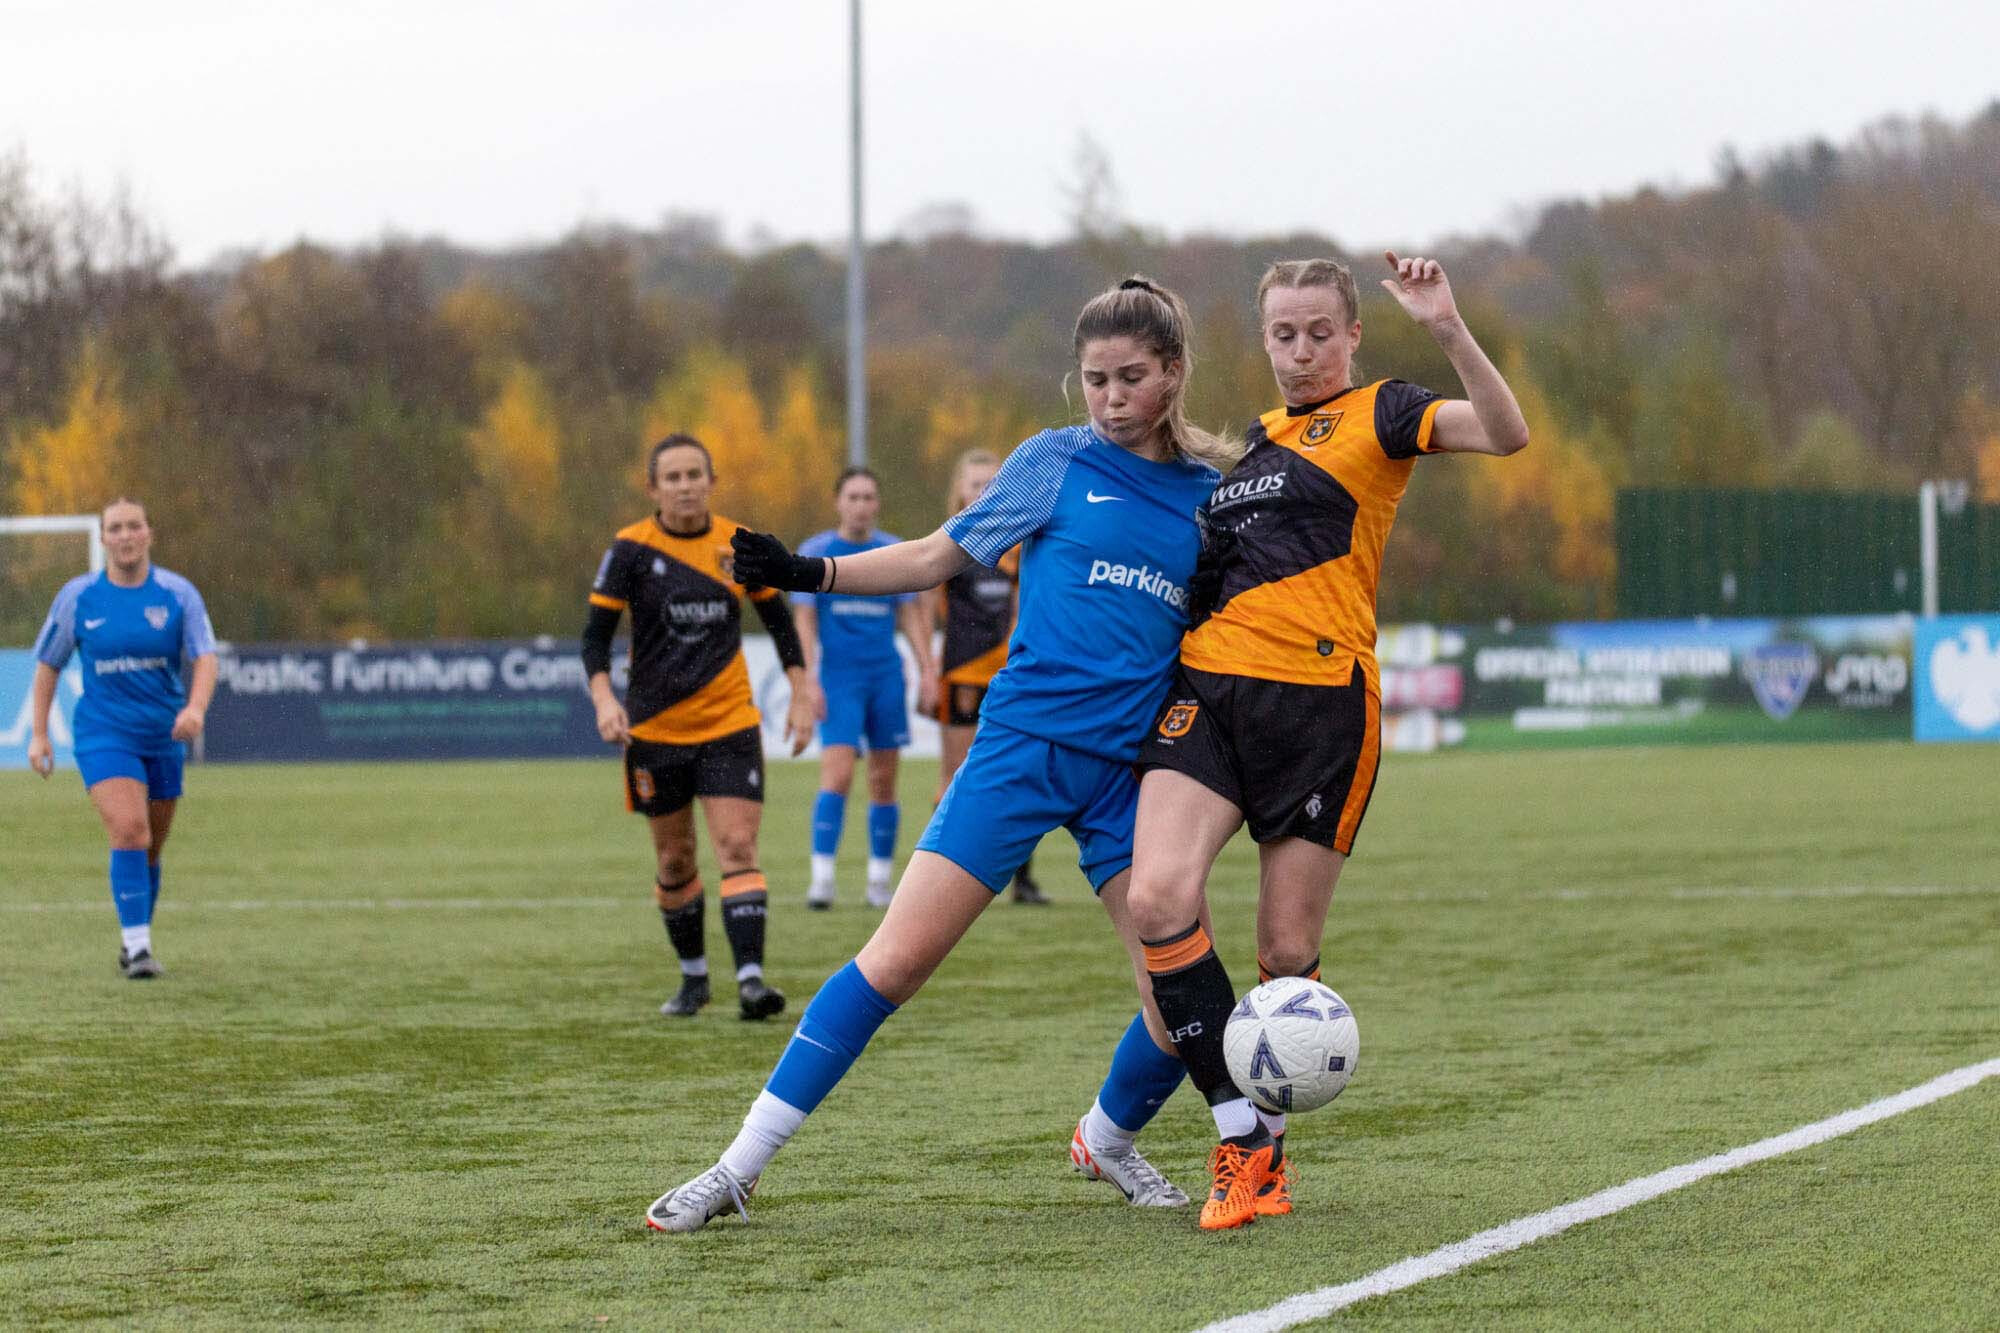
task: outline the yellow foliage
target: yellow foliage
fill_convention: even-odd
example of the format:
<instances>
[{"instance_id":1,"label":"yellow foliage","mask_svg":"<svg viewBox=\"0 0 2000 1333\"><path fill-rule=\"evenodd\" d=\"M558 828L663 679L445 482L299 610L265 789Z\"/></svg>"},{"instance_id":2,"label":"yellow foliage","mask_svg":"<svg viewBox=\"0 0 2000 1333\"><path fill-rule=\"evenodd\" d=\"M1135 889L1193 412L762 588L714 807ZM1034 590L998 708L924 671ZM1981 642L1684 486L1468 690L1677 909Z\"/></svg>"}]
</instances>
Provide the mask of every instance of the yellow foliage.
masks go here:
<instances>
[{"instance_id":1,"label":"yellow foliage","mask_svg":"<svg viewBox=\"0 0 2000 1333\"><path fill-rule=\"evenodd\" d=\"M499 393L467 440L476 470L506 512L533 533L545 537L552 533L560 518L559 493L561 428L550 397L537 372L526 363L514 362L507 371Z\"/></svg>"},{"instance_id":2,"label":"yellow foliage","mask_svg":"<svg viewBox=\"0 0 2000 1333\"><path fill-rule=\"evenodd\" d=\"M786 528L811 521L811 516L830 502L833 484L845 455L845 431L822 415L814 376L803 367L793 367L785 373L779 392L779 402L771 424L770 437L776 449L783 454L788 483L782 503ZM773 508L780 508L780 496L772 494Z\"/></svg>"},{"instance_id":3,"label":"yellow foliage","mask_svg":"<svg viewBox=\"0 0 2000 1333\"><path fill-rule=\"evenodd\" d=\"M510 294L475 279L453 290L439 304L439 321L463 341L481 366L505 366L518 356L527 334L530 317L525 307Z\"/></svg>"},{"instance_id":4,"label":"yellow foliage","mask_svg":"<svg viewBox=\"0 0 2000 1333\"><path fill-rule=\"evenodd\" d=\"M1481 486L1473 491L1476 504L1483 489L1496 511L1492 518L1506 528L1528 531L1553 527L1557 539L1553 550L1515 553L1530 561L1544 560L1557 581L1575 588L1596 590L1600 607L1610 605L1615 567L1613 531L1614 481L1592 441L1567 434L1546 395L1515 357L1506 372L1529 427L1531 443L1524 452L1480 469Z\"/></svg>"},{"instance_id":5,"label":"yellow foliage","mask_svg":"<svg viewBox=\"0 0 2000 1333\"><path fill-rule=\"evenodd\" d=\"M63 420L58 424L30 429L15 436L12 452L16 462L15 509L30 514L92 513L114 496L119 483L120 450L131 427L131 415L120 397L117 378L102 348L94 341L83 346Z\"/></svg>"},{"instance_id":6,"label":"yellow foliage","mask_svg":"<svg viewBox=\"0 0 2000 1333\"><path fill-rule=\"evenodd\" d=\"M2000 434L1995 434L1979 445L1976 452L1977 492L1981 502L1989 504L2000 504Z\"/></svg>"},{"instance_id":7,"label":"yellow foliage","mask_svg":"<svg viewBox=\"0 0 2000 1333\"><path fill-rule=\"evenodd\" d=\"M809 378L799 369L787 374L777 418L768 424L743 361L712 345L694 352L677 372L662 381L644 412L645 447L672 432L686 432L704 443L714 460L717 482L712 502L715 511L755 527L791 531L806 519L806 502L818 499L817 481L839 449L813 402ZM830 492L831 474L822 484Z\"/></svg>"}]
</instances>

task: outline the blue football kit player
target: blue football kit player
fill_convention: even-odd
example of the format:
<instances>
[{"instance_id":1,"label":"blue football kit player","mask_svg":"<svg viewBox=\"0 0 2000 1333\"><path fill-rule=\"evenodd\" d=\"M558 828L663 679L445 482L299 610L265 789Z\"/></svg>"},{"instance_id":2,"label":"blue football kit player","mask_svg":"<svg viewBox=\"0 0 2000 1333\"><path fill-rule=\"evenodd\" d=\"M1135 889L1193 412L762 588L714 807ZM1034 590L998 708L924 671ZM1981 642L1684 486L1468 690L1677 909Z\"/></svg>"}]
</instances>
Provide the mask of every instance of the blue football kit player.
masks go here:
<instances>
[{"instance_id":1,"label":"blue football kit player","mask_svg":"<svg viewBox=\"0 0 2000 1333\"><path fill-rule=\"evenodd\" d=\"M54 768L47 723L59 675L74 654L84 675L84 691L74 710L74 759L110 840L109 880L122 934L119 967L129 979L148 979L162 973L153 955L150 926L161 888L161 853L182 791L185 742L200 735L216 679L215 640L203 600L191 581L150 563L151 531L142 505L121 498L105 508L101 518L108 568L70 580L58 594L35 645L37 664L32 696L30 765L45 778Z\"/></svg>"},{"instance_id":2,"label":"blue football kit player","mask_svg":"<svg viewBox=\"0 0 2000 1333\"><path fill-rule=\"evenodd\" d=\"M886 907L890 896L900 812L896 792L899 753L910 737L905 675L894 637L900 627L917 662L921 710L932 708L935 689L929 628L914 594L875 595L813 590L793 593L794 614L810 670L816 671L825 711L819 730L821 757L820 786L813 812L809 908L828 909L835 899L835 867L857 755L866 744L869 801L866 897L871 907ZM843 558L893 544L900 540L874 527L880 508L879 480L865 468L851 467L842 473L834 487L839 526L808 538L798 549L804 557Z\"/></svg>"},{"instance_id":3,"label":"blue football kit player","mask_svg":"<svg viewBox=\"0 0 2000 1333\"><path fill-rule=\"evenodd\" d=\"M645 1220L655 1230L689 1232L742 1203L768 1163L846 1072L883 1021L918 990L1046 833L1065 826L1079 845L1079 865L1111 916L1145 994L1143 954L1126 906L1137 790L1132 764L1170 676L1186 620L1187 585L1201 545L1195 517L1218 475L1195 455L1220 455L1224 446L1187 424L1182 406L1187 381L1186 308L1174 294L1136 277L1090 301L1077 320L1075 344L1090 424L1045 432L1020 445L979 500L923 540L844 557L794 556L768 535L737 534L736 576L772 586L881 594L935 587L975 562L993 565L1020 543L1022 595L1010 657L990 688L973 745L918 845L885 917L868 944L817 993L738 1134L716 1165L653 1203ZM1089 1178L1108 1180L1136 1206L1180 1206L1188 1200L1138 1153L1133 1139L1183 1078L1184 1070L1149 998L1118 1044L1104 1088L1071 1142L1071 1162Z\"/></svg>"}]
</instances>

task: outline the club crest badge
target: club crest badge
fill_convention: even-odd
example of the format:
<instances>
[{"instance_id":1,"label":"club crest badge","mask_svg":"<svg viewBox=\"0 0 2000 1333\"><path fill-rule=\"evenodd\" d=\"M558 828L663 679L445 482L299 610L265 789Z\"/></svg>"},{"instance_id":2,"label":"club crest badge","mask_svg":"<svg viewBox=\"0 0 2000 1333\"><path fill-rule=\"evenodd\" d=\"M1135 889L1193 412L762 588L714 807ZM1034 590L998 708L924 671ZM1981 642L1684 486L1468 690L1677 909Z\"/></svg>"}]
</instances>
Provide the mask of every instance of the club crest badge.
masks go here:
<instances>
[{"instance_id":1,"label":"club crest badge","mask_svg":"<svg viewBox=\"0 0 2000 1333\"><path fill-rule=\"evenodd\" d=\"M1326 412L1312 414L1302 438L1302 444L1307 447L1312 447L1327 441L1332 435L1343 415L1341 411Z\"/></svg>"},{"instance_id":2,"label":"club crest badge","mask_svg":"<svg viewBox=\"0 0 2000 1333\"><path fill-rule=\"evenodd\" d=\"M726 580L735 581L734 569L736 564L733 549L728 547L720 547L717 552L716 558L718 568Z\"/></svg>"},{"instance_id":3,"label":"club crest badge","mask_svg":"<svg viewBox=\"0 0 2000 1333\"><path fill-rule=\"evenodd\" d=\"M169 621L170 609L166 606L149 606L144 608L144 617L148 624L156 631L163 630Z\"/></svg>"},{"instance_id":4,"label":"club crest badge","mask_svg":"<svg viewBox=\"0 0 2000 1333\"><path fill-rule=\"evenodd\" d=\"M1170 707L1159 724L1158 731L1162 737L1172 739L1186 735L1191 729L1199 709L1199 704L1177 703Z\"/></svg>"},{"instance_id":5,"label":"club crest badge","mask_svg":"<svg viewBox=\"0 0 2000 1333\"><path fill-rule=\"evenodd\" d=\"M1757 647L1745 657L1741 670L1760 706L1774 721L1785 721L1795 712L1807 696L1811 683L1819 671L1819 660L1813 648L1806 644L1771 644Z\"/></svg>"}]
</instances>

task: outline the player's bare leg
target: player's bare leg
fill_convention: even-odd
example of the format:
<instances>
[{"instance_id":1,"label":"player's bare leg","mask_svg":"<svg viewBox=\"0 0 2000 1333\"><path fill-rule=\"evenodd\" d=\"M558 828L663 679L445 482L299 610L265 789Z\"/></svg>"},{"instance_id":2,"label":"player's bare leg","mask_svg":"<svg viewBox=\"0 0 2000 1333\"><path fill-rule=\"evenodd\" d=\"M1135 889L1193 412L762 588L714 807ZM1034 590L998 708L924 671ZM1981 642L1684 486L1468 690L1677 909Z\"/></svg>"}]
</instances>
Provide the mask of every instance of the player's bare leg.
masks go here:
<instances>
[{"instance_id":1,"label":"player's bare leg","mask_svg":"<svg viewBox=\"0 0 2000 1333\"><path fill-rule=\"evenodd\" d=\"M654 897L668 936L678 958L683 981L677 994L661 1006L661 1014L670 1017L692 1017L710 1001L710 984L705 949L705 890L698 876L697 845L691 805L667 814L648 816L647 823L655 854L656 878Z\"/></svg>"},{"instance_id":2,"label":"player's bare leg","mask_svg":"<svg viewBox=\"0 0 2000 1333\"><path fill-rule=\"evenodd\" d=\"M1330 905L1347 856L1335 850L1301 838L1285 838L1260 846L1260 875L1257 933L1260 980L1293 975L1319 979L1321 946ZM1278 1145L1277 1166L1257 1195L1256 1209L1259 1216L1283 1215L1292 1211L1291 1189L1295 1172L1292 1159L1283 1152L1286 1117L1258 1109L1257 1114Z\"/></svg>"},{"instance_id":3,"label":"player's bare leg","mask_svg":"<svg viewBox=\"0 0 2000 1333\"><path fill-rule=\"evenodd\" d=\"M758 1021L783 1011L786 1002L783 994L767 984L763 972L768 897L765 879L757 863L757 843L762 810L761 802L740 797L703 797L703 813L721 872L720 895L724 929L732 951L742 1019Z\"/></svg>"}]
</instances>

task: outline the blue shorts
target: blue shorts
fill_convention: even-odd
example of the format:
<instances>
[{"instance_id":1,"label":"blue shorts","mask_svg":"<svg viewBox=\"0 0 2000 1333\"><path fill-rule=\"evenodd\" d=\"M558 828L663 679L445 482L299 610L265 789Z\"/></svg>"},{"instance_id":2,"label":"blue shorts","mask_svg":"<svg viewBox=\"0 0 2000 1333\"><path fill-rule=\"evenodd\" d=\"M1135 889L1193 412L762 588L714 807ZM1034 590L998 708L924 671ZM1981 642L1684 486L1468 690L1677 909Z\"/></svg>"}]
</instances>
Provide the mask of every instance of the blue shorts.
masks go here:
<instances>
[{"instance_id":1,"label":"blue shorts","mask_svg":"<svg viewBox=\"0 0 2000 1333\"><path fill-rule=\"evenodd\" d=\"M828 713L818 729L821 747L840 745L859 748L864 737L869 751L900 749L910 742L909 719L903 674L900 663L895 668L868 674L822 674L821 683Z\"/></svg>"},{"instance_id":2,"label":"blue shorts","mask_svg":"<svg viewBox=\"0 0 2000 1333\"><path fill-rule=\"evenodd\" d=\"M1012 730L983 719L966 759L955 775L916 847L946 857L997 894L1007 885L1046 833L1067 826L1079 847L1079 866L1095 891L1132 864L1138 785L1131 763L1108 760Z\"/></svg>"},{"instance_id":3,"label":"blue shorts","mask_svg":"<svg viewBox=\"0 0 2000 1333\"><path fill-rule=\"evenodd\" d=\"M123 748L95 748L75 753L75 760L86 790L109 778L126 777L145 783L149 800L176 800L182 796L185 746L177 742L167 749L151 751Z\"/></svg>"}]
</instances>

